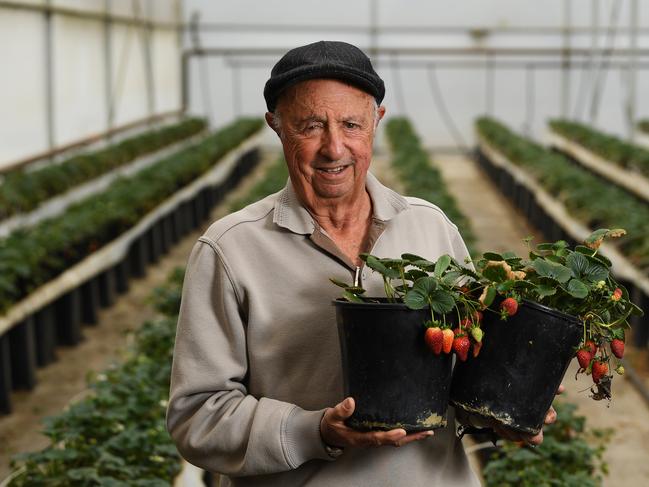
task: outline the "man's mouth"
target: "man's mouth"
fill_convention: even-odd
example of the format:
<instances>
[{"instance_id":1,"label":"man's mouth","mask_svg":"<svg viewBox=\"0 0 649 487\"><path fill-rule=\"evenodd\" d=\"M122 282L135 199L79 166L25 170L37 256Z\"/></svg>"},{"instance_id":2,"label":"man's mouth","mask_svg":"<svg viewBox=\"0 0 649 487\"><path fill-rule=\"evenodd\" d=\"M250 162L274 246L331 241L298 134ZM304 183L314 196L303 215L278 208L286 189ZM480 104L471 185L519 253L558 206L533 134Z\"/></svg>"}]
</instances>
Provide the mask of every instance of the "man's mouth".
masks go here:
<instances>
[{"instance_id":1,"label":"man's mouth","mask_svg":"<svg viewBox=\"0 0 649 487\"><path fill-rule=\"evenodd\" d=\"M350 166L349 163L348 165L344 165L333 167L317 167L316 170L327 174L337 174L341 172L345 169Z\"/></svg>"}]
</instances>

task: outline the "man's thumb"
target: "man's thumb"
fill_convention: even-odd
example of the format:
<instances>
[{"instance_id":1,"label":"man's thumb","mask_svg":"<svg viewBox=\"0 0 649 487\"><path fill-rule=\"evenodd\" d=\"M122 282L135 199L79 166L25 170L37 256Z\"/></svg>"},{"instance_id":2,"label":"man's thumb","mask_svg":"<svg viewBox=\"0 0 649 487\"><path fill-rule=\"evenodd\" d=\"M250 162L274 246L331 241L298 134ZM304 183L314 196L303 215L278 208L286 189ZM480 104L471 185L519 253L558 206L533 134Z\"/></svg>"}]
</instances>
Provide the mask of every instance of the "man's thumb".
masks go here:
<instances>
[{"instance_id":1,"label":"man's thumb","mask_svg":"<svg viewBox=\"0 0 649 487\"><path fill-rule=\"evenodd\" d=\"M337 419L343 420L349 418L353 414L355 407L355 403L353 398L349 397L344 400L335 406L334 413Z\"/></svg>"}]
</instances>

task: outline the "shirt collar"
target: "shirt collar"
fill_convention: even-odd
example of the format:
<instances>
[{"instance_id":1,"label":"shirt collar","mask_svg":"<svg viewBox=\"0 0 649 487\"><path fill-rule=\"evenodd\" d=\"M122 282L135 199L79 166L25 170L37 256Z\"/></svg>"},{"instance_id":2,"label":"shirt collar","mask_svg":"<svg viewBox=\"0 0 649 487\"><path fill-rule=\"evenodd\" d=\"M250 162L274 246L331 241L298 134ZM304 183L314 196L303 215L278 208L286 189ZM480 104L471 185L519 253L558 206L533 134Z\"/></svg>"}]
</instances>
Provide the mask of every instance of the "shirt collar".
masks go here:
<instances>
[{"instance_id":1,"label":"shirt collar","mask_svg":"<svg viewBox=\"0 0 649 487\"><path fill-rule=\"evenodd\" d=\"M274 207L273 222L282 227L299 234L312 234L317 227L312 217L299 201L289 178L285 187L279 194ZM381 184L375 176L368 172L366 176L366 188L372 201L374 219L384 222L388 221L401 212L409 207L407 200L394 191Z\"/></svg>"}]
</instances>

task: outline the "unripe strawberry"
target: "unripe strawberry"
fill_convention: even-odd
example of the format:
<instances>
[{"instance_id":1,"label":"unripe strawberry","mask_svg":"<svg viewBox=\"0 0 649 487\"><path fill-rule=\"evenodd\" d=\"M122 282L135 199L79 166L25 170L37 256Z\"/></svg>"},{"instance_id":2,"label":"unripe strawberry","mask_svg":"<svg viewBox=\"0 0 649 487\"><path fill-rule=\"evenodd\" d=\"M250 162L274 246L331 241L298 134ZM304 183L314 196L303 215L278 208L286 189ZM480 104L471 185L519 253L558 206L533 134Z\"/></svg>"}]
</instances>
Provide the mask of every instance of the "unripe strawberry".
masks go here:
<instances>
[{"instance_id":1,"label":"unripe strawberry","mask_svg":"<svg viewBox=\"0 0 649 487\"><path fill-rule=\"evenodd\" d=\"M456 337L453 342L453 349L456 353L460 361L465 362L467 359L470 346L470 341L467 335L461 335L463 336Z\"/></svg>"},{"instance_id":2,"label":"unripe strawberry","mask_svg":"<svg viewBox=\"0 0 649 487\"><path fill-rule=\"evenodd\" d=\"M500 305L500 309L504 316L513 316L517 313L518 309L518 303L515 298L509 297L502 301Z\"/></svg>"},{"instance_id":3,"label":"unripe strawberry","mask_svg":"<svg viewBox=\"0 0 649 487\"><path fill-rule=\"evenodd\" d=\"M576 354L577 359L579 363L579 366L583 369L587 369L589 365L593 355L590 351L589 349L583 348L579 350L578 350Z\"/></svg>"},{"instance_id":4,"label":"unripe strawberry","mask_svg":"<svg viewBox=\"0 0 649 487\"><path fill-rule=\"evenodd\" d=\"M617 365L619 366L615 369L618 374L620 375L624 375L625 371L624 367L621 365Z\"/></svg>"},{"instance_id":5,"label":"unripe strawberry","mask_svg":"<svg viewBox=\"0 0 649 487\"><path fill-rule=\"evenodd\" d=\"M610 346L611 351L615 357L619 358L620 359L623 357L624 353L625 345L624 341L621 340L616 338L611 341Z\"/></svg>"},{"instance_id":6,"label":"unripe strawberry","mask_svg":"<svg viewBox=\"0 0 649 487\"><path fill-rule=\"evenodd\" d=\"M623 294L621 289L620 288L616 288L613 292L611 296L611 300L614 301L619 301L622 297Z\"/></svg>"},{"instance_id":7,"label":"unripe strawberry","mask_svg":"<svg viewBox=\"0 0 649 487\"><path fill-rule=\"evenodd\" d=\"M470 331L473 338L476 342L481 342L484 334L482 329L476 326L473 326Z\"/></svg>"},{"instance_id":8,"label":"unripe strawberry","mask_svg":"<svg viewBox=\"0 0 649 487\"><path fill-rule=\"evenodd\" d=\"M424 337L426 345L437 355L441 353L443 342L443 335L442 330L438 327L431 327L426 329L425 335Z\"/></svg>"},{"instance_id":9,"label":"unripe strawberry","mask_svg":"<svg viewBox=\"0 0 649 487\"><path fill-rule=\"evenodd\" d=\"M608 367L607 363L600 358L596 358L592 366L592 378L595 383L599 383L600 379L605 376L608 372Z\"/></svg>"},{"instance_id":10,"label":"unripe strawberry","mask_svg":"<svg viewBox=\"0 0 649 487\"><path fill-rule=\"evenodd\" d=\"M443 336L443 344L442 348L443 352L447 354L451 352L454 339L455 335L450 328L446 328L442 330Z\"/></svg>"}]
</instances>

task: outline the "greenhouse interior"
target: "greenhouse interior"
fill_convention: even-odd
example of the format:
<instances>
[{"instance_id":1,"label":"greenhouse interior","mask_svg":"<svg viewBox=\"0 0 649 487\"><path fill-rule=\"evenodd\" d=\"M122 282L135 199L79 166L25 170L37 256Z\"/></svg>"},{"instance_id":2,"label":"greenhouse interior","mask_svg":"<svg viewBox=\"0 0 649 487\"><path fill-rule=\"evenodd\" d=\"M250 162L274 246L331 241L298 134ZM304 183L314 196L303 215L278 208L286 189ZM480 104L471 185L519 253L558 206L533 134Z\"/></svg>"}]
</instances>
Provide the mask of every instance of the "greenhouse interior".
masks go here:
<instances>
[{"instance_id":1,"label":"greenhouse interior","mask_svg":"<svg viewBox=\"0 0 649 487\"><path fill-rule=\"evenodd\" d=\"M649 486L649 26L649 5L638 0L279 1L137 0L0 0L0 347L0 486L577 486Z\"/></svg>"}]
</instances>

